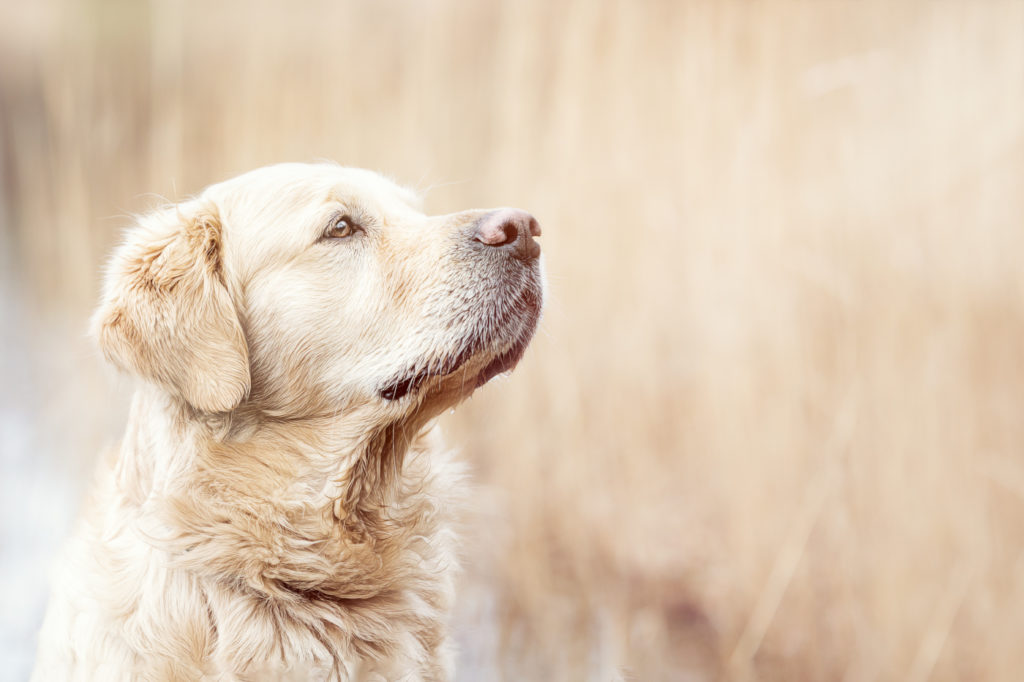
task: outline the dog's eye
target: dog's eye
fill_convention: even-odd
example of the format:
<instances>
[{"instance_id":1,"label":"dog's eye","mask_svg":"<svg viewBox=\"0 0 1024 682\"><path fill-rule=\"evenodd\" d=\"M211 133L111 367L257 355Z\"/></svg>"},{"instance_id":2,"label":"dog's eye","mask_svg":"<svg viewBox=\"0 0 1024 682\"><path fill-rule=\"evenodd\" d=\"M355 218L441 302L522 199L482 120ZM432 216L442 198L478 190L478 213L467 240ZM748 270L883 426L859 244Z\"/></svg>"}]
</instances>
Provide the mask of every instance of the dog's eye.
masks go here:
<instances>
[{"instance_id":1,"label":"dog's eye","mask_svg":"<svg viewBox=\"0 0 1024 682\"><path fill-rule=\"evenodd\" d=\"M323 235L323 239L343 239L352 236L357 230L361 229L354 222L350 216L346 215L334 219Z\"/></svg>"}]
</instances>

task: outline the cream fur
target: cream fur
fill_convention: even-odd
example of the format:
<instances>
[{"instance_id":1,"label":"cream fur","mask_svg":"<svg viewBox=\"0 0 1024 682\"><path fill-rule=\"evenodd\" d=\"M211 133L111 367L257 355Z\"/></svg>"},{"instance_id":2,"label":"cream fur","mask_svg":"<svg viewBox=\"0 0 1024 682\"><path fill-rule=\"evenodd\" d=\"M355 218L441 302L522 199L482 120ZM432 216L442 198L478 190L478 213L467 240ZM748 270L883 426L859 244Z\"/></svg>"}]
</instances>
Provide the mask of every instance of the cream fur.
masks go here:
<instances>
[{"instance_id":1,"label":"cream fur","mask_svg":"<svg viewBox=\"0 0 1024 682\"><path fill-rule=\"evenodd\" d=\"M196 199L145 216L114 256L93 328L102 351L113 364L140 378L122 443L102 464L90 501L57 567L50 606L42 631L34 680L448 680L453 664L446 623L457 562L454 523L463 484L461 467L441 447L431 420L499 371L514 365L535 329L541 298L541 267L473 241L473 230L486 210L431 217L421 214L411 193L370 172L324 164L287 164L258 170L209 188ZM336 239L325 232L342 215L359 228L350 236Z\"/></svg>"}]
</instances>

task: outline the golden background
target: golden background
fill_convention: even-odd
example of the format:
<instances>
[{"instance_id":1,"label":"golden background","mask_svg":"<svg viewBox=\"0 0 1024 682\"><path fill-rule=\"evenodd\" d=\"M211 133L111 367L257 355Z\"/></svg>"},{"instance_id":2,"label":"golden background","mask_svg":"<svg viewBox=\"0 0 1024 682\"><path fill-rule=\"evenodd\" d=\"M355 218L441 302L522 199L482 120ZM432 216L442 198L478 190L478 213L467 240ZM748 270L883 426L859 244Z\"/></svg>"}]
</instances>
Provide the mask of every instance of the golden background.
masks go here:
<instances>
[{"instance_id":1,"label":"golden background","mask_svg":"<svg viewBox=\"0 0 1024 682\"><path fill-rule=\"evenodd\" d=\"M326 159L382 171L426 192L430 213L506 205L525 207L539 218L550 286L545 320L518 371L484 389L446 421L448 440L466 454L478 485L467 524L466 569L455 619L462 680L1018 680L1024 659L1024 1L544 1L220 2L0 0L0 429L0 678L25 679L46 597L45 568L68 530L98 451L118 438L130 383L105 368L84 333L105 257L133 214L267 162Z\"/></svg>"}]
</instances>

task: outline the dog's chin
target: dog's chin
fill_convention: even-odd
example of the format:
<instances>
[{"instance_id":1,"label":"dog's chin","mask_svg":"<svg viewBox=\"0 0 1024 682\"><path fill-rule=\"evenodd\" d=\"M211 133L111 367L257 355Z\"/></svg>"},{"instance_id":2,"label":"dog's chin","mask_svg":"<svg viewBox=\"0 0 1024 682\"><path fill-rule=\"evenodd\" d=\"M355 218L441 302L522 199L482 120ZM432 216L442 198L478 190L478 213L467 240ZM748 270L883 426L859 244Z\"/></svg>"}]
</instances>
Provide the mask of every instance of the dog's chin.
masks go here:
<instances>
[{"instance_id":1,"label":"dog's chin","mask_svg":"<svg viewBox=\"0 0 1024 682\"><path fill-rule=\"evenodd\" d=\"M523 333L507 349L491 358L476 375L473 389L479 388L496 376L503 373L510 372L514 369L522 358L536 328L536 319L534 319L528 330Z\"/></svg>"},{"instance_id":2,"label":"dog's chin","mask_svg":"<svg viewBox=\"0 0 1024 682\"><path fill-rule=\"evenodd\" d=\"M512 371L522 358L539 322L539 310L530 310L516 332L506 335L503 339L484 344L478 339L468 339L458 346L457 350L442 359L427 363L425 368L406 372L385 383L379 390L380 396L392 402L416 394L424 398L440 399L444 402L457 403L498 375Z\"/></svg>"}]
</instances>

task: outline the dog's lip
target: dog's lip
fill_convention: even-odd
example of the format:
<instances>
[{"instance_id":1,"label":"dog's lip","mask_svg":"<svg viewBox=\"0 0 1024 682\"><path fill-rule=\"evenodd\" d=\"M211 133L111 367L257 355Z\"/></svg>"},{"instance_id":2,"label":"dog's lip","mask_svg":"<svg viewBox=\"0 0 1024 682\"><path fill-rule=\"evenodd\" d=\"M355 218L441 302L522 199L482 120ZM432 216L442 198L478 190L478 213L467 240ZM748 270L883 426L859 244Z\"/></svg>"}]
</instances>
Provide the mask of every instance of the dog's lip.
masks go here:
<instances>
[{"instance_id":1,"label":"dog's lip","mask_svg":"<svg viewBox=\"0 0 1024 682\"><path fill-rule=\"evenodd\" d=\"M380 389L380 395L387 400L397 400L414 391L429 379L433 377L450 375L468 363L475 353L470 347L466 347L437 366L424 369L414 373L410 373Z\"/></svg>"},{"instance_id":2,"label":"dog's lip","mask_svg":"<svg viewBox=\"0 0 1024 682\"><path fill-rule=\"evenodd\" d=\"M462 369L480 356L481 351L463 349L436 367L409 374L387 385L380 390L380 395L387 400L397 400L417 390L430 379L448 377ZM475 379L465 383L474 389L480 387L496 375L513 369L523 355L532 333L514 342L503 351L497 354L480 369Z\"/></svg>"},{"instance_id":3,"label":"dog's lip","mask_svg":"<svg viewBox=\"0 0 1024 682\"><path fill-rule=\"evenodd\" d=\"M536 323L534 323L527 332L522 335L510 348L497 356L480 371L475 382L474 389L484 385L497 375L513 370L522 358L532 337Z\"/></svg>"},{"instance_id":4,"label":"dog's lip","mask_svg":"<svg viewBox=\"0 0 1024 682\"><path fill-rule=\"evenodd\" d=\"M471 340L463 345L459 350L441 362L415 372L410 372L385 385L378 393L387 400L397 400L417 390L430 379L450 376L482 357L486 350L486 345L477 340ZM529 293L532 313L521 330L511 342L504 345L500 352L490 351L491 356L475 374L475 380L465 382L473 390L483 385L499 374L511 371L522 358L538 324L540 315L539 302L534 294Z\"/></svg>"}]
</instances>

